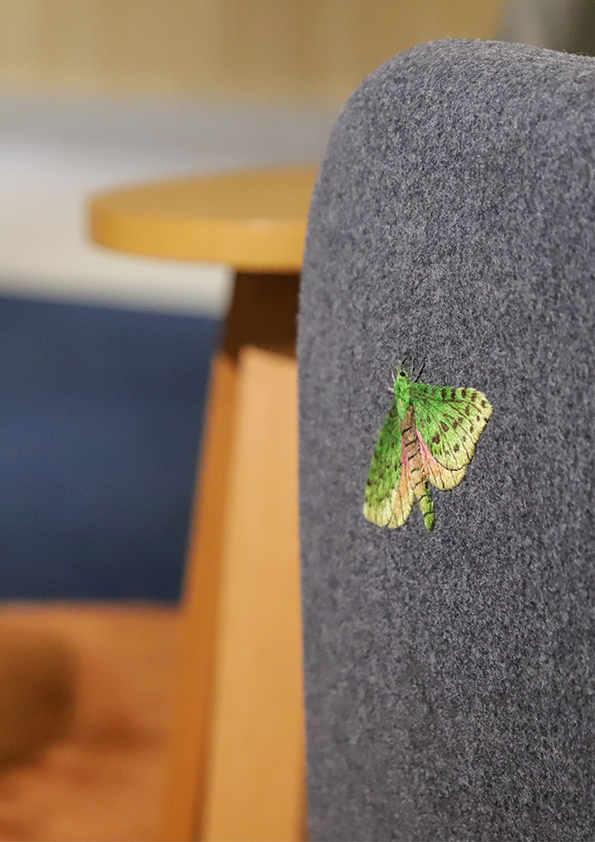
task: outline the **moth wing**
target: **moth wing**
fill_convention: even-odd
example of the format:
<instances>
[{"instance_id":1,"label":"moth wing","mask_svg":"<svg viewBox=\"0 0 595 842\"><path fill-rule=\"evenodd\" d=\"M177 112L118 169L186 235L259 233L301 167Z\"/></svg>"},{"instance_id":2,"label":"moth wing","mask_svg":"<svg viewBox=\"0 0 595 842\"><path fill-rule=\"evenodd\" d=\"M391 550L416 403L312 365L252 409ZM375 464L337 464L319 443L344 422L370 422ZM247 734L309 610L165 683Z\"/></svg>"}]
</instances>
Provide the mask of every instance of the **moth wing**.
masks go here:
<instances>
[{"instance_id":1,"label":"moth wing","mask_svg":"<svg viewBox=\"0 0 595 842\"><path fill-rule=\"evenodd\" d=\"M402 480L403 476L401 430L400 420L395 402L387 416L380 431L377 444L372 458L366 488L366 499L363 509L364 517L379 526L389 526L393 529L402 524L398 520L405 519L407 484ZM395 514L398 506L399 515Z\"/></svg>"},{"instance_id":2,"label":"moth wing","mask_svg":"<svg viewBox=\"0 0 595 842\"><path fill-rule=\"evenodd\" d=\"M442 490L452 489L461 482L466 473L467 465L457 469L449 469L440 464L433 456L418 430L418 438L420 445L420 453L424 472L427 478L432 485Z\"/></svg>"},{"instance_id":3,"label":"moth wing","mask_svg":"<svg viewBox=\"0 0 595 842\"><path fill-rule=\"evenodd\" d=\"M442 467L457 473L469 464L473 456L476 444L492 412L492 407L484 394L474 389L463 388L437 387L423 384L411 383L411 396L414 407L417 428L429 452ZM437 487L453 487L451 484ZM461 474L455 485L463 478Z\"/></svg>"},{"instance_id":4,"label":"moth wing","mask_svg":"<svg viewBox=\"0 0 595 842\"><path fill-rule=\"evenodd\" d=\"M387 525L390 528L397 528L404 525L413 507L415 497L410 465L405 446L402 443L402 469L399 483L393 506L393 513L391 518Z\"/></svg>"}]
</instances>

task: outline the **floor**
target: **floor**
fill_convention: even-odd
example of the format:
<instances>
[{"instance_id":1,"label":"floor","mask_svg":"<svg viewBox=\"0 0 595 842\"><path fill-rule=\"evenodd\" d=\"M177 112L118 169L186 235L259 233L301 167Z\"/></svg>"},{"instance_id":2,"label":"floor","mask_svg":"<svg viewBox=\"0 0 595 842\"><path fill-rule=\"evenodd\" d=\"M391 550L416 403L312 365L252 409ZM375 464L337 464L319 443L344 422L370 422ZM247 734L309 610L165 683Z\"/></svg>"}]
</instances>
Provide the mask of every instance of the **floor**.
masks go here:
<instances>
[{"instance_id":1,"label":"floor","mask_svg":"<svg viewBox=\"0 0 595 842\"><path fill-rule=\"evenodd\" d=\"M38 841L53 842L114 842L150 842L157 839L164 770L164 754L171 711L177 652L178 611L171 607L107 604L53 605L17 604L0 607L0 629L5 626L58 632L74 652L79 667L74 721L69 736L46 748L24 765L0 773L0 842Z\"/></svg>"}]
</instances>

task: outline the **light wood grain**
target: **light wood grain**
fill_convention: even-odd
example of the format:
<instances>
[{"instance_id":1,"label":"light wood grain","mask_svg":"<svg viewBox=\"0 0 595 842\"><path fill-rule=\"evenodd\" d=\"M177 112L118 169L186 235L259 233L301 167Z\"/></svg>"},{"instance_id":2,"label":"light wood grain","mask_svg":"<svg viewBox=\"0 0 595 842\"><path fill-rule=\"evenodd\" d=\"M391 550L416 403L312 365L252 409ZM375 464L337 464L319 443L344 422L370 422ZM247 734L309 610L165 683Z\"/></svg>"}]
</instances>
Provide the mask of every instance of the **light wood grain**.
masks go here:
<instances>
[{"instance_id":1,"label":"light wood grain","mask_svg":"<svg viewBox=\"0 0 595 842\"><path fill-rule=\"evenodd\" d=\"M258 842L300 839L303 808L304 758L297 492L297 361L249 347L240 352L236 437L232 465L229 508L225 526L224 565L218 639L218 664L216 680L211 769L205 823L198 837L213 842L235 840Z\"/></svg>"},{"instance_id":2,"label":"light wood grain","mask_svg":"<svg viewBox=\"0 0 595 842\"><path fill-rule=\"evenodd\" d=\"M308 211L316 170L312 168L299 168L254 170L201 178L178 180L111 191L95 198L90 207L91 235L95 242L119 250L171 258L227 263L239 271L298 272L302 264Z\"/></svg>"},{"instance_id":3,"label":"light wood grain","mask_svg":"<svg viewBox=\"0 0 595 842\"><path fill-rule=\"evenodd\" d=\"M165 95L263 100L288 99L328 102L342 102L368 73L389 57L420 42L449 36L490 38L495 36L505 0L293 0L58 0L0 0L0 87L42 91Z\"/></svg>"}]
</instances>

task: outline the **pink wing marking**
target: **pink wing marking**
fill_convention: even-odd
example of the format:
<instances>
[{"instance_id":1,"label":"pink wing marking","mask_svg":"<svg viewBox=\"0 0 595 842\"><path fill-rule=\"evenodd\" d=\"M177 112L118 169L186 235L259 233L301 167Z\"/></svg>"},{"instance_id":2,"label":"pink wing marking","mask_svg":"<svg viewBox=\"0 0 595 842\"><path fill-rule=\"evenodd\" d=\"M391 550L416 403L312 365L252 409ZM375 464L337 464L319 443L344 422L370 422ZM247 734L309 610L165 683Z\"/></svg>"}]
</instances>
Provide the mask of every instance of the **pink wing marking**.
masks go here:
<instances>
[{"instance_id":1,"label":"pink wing marking","mask_svg":"<svg viewBox=\"0 0 595 842\"><path fill-rule=\"evenodd\" d=\"M401 460L402 470L394 505L394 513L389 526L395 527L403 525L407 519L411 511L415 499L412 484L410 480L410 465L406 450L402 442L402 456Z\"/></svg>"},{"instance_id":2,"label":"pink wing marking","mask_svg":"<svg viewBox=\"0 0 595 842\"><path fill-rule=\"evenodd\" d=\"M431 453L418 429L417 434L420 446L420 453L424 470L431 484L440 489L451 489L460 483L464 476L466 471L466 466L459 469L448 469L441 465Z\"/></svg>"}]
</instances>

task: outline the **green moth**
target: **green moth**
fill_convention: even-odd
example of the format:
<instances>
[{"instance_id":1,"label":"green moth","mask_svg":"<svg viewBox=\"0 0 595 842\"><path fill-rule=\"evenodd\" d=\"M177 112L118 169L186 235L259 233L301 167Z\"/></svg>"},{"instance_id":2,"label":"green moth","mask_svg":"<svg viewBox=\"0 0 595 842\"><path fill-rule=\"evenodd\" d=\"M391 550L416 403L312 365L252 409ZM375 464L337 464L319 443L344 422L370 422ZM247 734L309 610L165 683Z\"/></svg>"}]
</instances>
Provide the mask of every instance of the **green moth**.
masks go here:
<instances>
[{"instance_id":1,"label":"green moth","mask_svg":"<svg viewBox=\"0 0 595 842\"><path fill-rule=\"evenodd\" d=\"M399 365L394 383L394 401L381 430L371 462L366 488L366 499L363 510L364 516L375 525L397 528L405 523L417 498L427 531L434 528L434 506L431 495L431 485L443 490L452 489L460 483L473 456L476 444L492 412L492 407L483 393L474 389L443 387L422 384L411 378Z\"/></svg>"}]
</instances>

